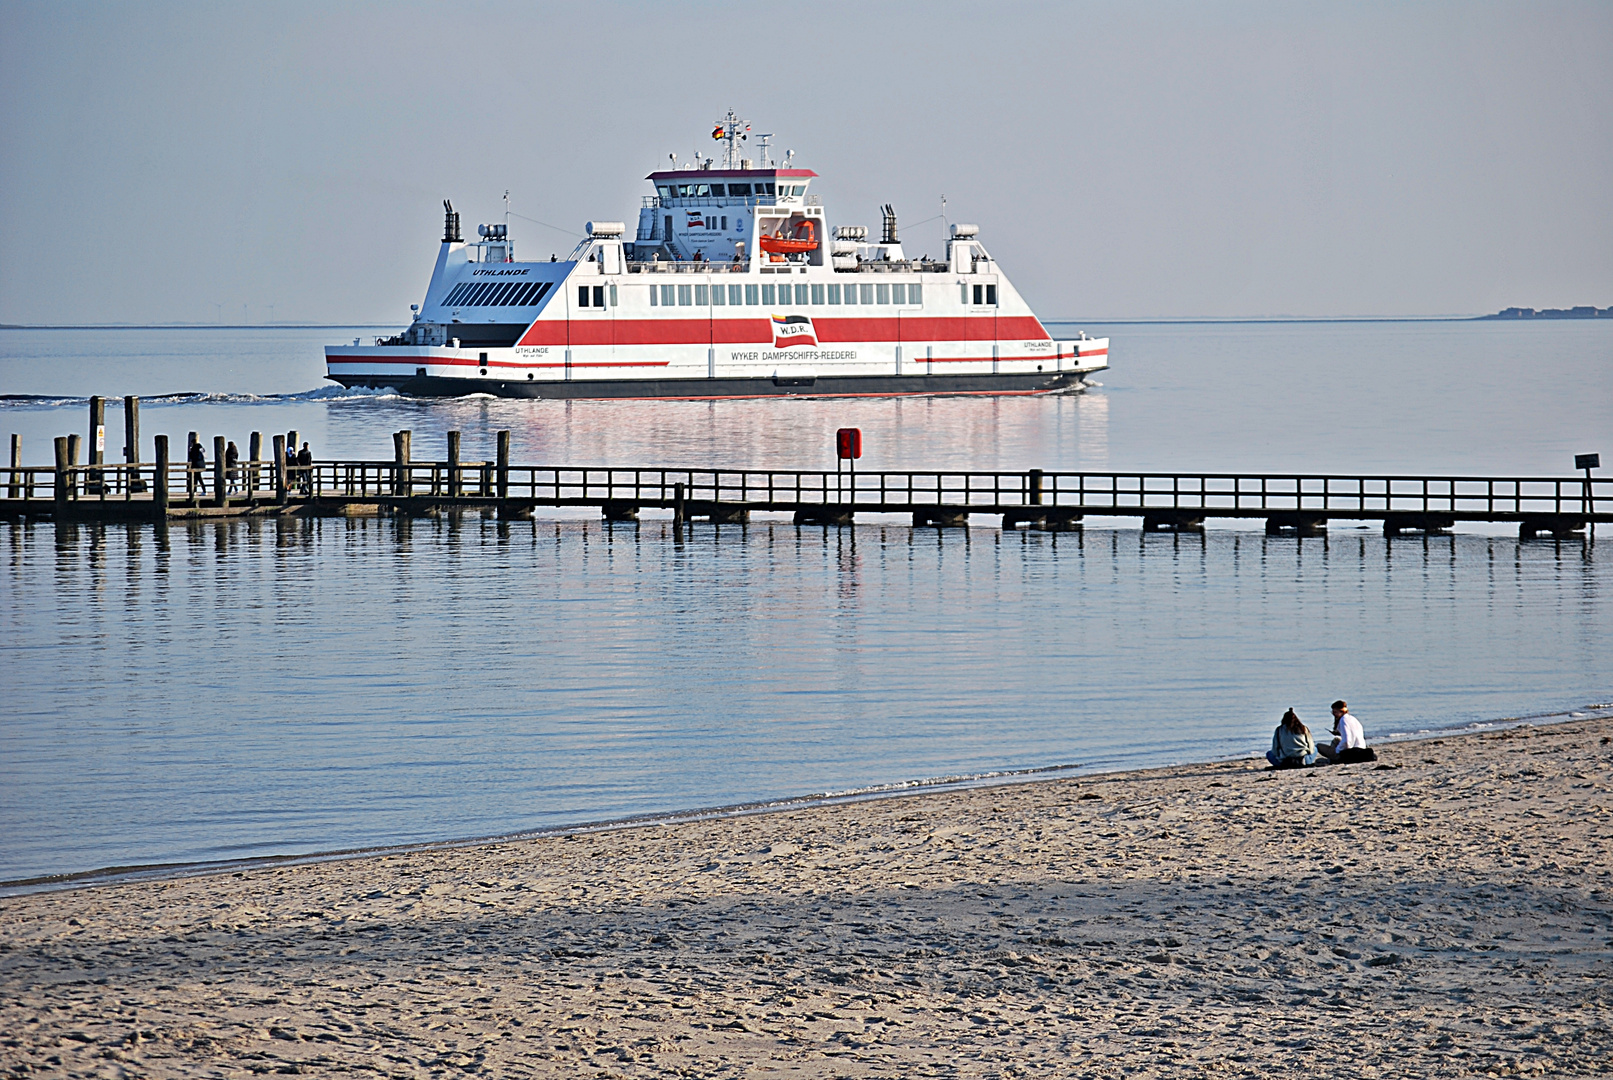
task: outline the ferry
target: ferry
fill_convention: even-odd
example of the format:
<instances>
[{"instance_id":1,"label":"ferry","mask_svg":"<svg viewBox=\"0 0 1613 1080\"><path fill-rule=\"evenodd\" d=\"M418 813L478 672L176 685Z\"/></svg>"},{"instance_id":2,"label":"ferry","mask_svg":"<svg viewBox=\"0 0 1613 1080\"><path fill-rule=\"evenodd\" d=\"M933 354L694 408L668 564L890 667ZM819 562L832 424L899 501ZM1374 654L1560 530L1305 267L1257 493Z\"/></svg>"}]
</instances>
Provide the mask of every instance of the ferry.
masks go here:
<instances>
[{"instance_id":1,"label":"ferry","mask_svg":"<svg viewBox=\"0 0 1613 1080\"><path fill-rule=\"evenodd\" d=\"M328 378L347 387L391 388L415 396L708 399L721 397L1036 394L1078 391L1087 375L1107 367L1107 338L1053 338L990 255L975 225L951 224L944 258L911 257L900 243L895 209L885 204L877 242L865 226L829 225L821 199L810 190L817 173L769 158L768 135L757 135L757 157L747 157L751 129L731 112L711 132L724 158L705 157L648 174L656 192L643 199L632 240L620 221L589 221L585 237L565 260L518 261L507 222L480 225L474 242L462 240L459 213L445 200L445 231L425 296L402 333L326 348Z\"/></svg>"}]
</instances>

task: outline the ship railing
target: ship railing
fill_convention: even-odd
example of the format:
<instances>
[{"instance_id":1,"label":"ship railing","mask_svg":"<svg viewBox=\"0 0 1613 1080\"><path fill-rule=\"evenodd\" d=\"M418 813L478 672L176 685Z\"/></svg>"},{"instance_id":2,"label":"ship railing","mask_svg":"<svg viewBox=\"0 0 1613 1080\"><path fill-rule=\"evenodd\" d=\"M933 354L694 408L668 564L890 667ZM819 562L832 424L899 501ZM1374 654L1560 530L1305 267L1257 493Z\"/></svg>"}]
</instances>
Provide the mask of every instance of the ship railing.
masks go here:
<instances>
[{"instance_id":1,"label":"ship railing","mask_svg":"<svg viewBox=\"0 0 1613 1080\"><path fill-rule=\"evenodd\" d=\"M713 207L728 207L743 205L752 207L780 205L781 200L793 201L800 197L800 204L821 207L821 198L813 194L803 197L767 195L733 196L676 196L672 197L642 196L642 206L652 208Z\"/></svg>"},{"instance_id":2,"label":"ship railing","mask_svg":"<svg viewBox=\"0 0 1613 1080\"><path fill-rule=\"evenodd\" d=\"M731 261L723 262L704 260L632 260L628 264L628 273L742 273L748 269L748 260L735 263Z\"/></svg>"}]
</instances>

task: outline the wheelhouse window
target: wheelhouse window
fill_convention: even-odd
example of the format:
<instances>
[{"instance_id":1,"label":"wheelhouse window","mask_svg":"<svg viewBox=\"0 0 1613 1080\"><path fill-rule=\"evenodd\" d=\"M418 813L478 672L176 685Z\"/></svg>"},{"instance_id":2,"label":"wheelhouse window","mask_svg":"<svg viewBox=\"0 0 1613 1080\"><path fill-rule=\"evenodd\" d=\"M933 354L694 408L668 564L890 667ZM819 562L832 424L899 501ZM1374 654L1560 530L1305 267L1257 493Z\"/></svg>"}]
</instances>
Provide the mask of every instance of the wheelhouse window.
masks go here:
<instances>
[{"instance_id":1,"label":"wheelhouse window","mask_svg":"<svg viewBox=\"0 0 1613 1080\"><path fill-rule=\"evenodd\" d=\"M730 196L739 197L747 197L751 195L751 185L747 183L741 184L729 184L728 188Z\"/></svg>"},{"instance_id":2,"label":"wheelhouse window","mask_svg":"<svg viewBox=\"0 0 1613 1080\"><path fill-rule=\"evenodd\" d=\"M714 197L725 197L725 185L719 184L714 184L710 186L711 194Z\"/></svg>"}]
</instances>

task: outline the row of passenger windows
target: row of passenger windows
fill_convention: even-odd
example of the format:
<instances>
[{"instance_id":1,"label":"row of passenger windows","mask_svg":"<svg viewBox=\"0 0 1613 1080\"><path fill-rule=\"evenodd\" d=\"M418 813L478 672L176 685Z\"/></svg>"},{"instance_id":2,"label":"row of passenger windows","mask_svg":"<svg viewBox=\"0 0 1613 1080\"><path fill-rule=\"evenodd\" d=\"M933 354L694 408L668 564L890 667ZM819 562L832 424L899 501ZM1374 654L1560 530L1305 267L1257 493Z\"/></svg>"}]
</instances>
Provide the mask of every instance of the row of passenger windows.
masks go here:
<instances>
[{"instance_id":1,"label":"row of passenger windows","mask_svg":"<svg viewBox=\"0 0 1613 1080\"><path fill-rule=\"evenodd\" d=\"M650 306L747 306L902 305L922 305L922 286L918 283L841 283L839 284L776 283L738 285L666 284L650 286Z\"/></svg>"},{"instance_id":2,"label":"row of passenger windows","mask_svg":"<svg viewBox=\"0 0 1613 1080\"><path fill-rule=\"evenodd\" d=\"M492 282L468 282L460 284L442 301L444 307L528 306L538 303L551 288L551 283L523 281L496 281Z\"/></svg>"},{"instance_id":3,"label":"row of passenger windows","mask_svg":"<svg viewBox=\"0 0 1613 1080\"><path fill-rule=\"evenodd\" d=\"M746 197L766 195L791 196L803 196L806 185L791 185L768 183L703 184L693 184L657 185L658 192L662 198L717 197Z\"/></svg>"},{"instance_id":4,"label":"row of passenger windows","mask_svg":"<svg viewBox=\"0 0 1613 1080\"><path fill-rule=\"evenodd\" d=\"M585 286L578 286L578 307L583 308L591 307L602 308L606 307L606 295L607 291L605 286ZM613 307L617 306L618 298L618 287L613 284L608 287L609 306Z\"/></svg>"}]
</instances>

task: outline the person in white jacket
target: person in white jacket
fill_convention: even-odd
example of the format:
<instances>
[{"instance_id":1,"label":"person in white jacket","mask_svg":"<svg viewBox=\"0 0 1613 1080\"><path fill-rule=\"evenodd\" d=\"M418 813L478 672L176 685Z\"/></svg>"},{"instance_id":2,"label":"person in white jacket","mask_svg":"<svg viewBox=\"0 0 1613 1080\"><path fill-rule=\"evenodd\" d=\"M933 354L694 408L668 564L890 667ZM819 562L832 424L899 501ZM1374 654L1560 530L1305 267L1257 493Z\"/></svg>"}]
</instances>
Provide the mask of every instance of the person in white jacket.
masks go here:
<instances>
[{"instance_id":1,"label":"person in white jacket","mask_svg":"<svg viewBox=\"0 0 1613 1080\"><path fill-rule=\"evenodd\" d=\"M1349 713L1347 702L1341 699L1333 702L1331 708L1334 721L1333 728L1334 740L1330 745L1318 746L1318 753L1329 762L1334 764L1376 760L1376 755L1367 748L1363 726L1357 718Z\"/></svg>"}]
</instances>

